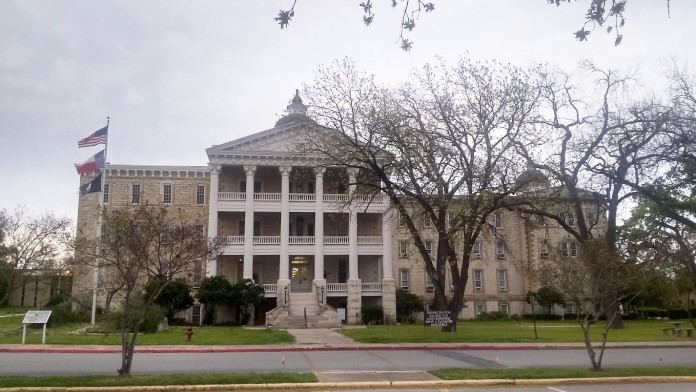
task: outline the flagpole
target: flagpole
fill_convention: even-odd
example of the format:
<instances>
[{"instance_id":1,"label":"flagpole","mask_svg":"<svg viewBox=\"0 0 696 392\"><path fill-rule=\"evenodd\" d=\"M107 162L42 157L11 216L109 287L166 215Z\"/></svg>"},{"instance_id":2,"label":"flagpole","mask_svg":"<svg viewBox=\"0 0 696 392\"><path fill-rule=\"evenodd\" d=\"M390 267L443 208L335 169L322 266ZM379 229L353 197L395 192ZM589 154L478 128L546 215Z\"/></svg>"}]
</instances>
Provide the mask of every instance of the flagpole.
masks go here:
<instances>
[{"instance_id":1,"label":"flagpole","mask_svg":"<svg viewBox=\"0 0 696 392\"><path fill-rule=\"evenodd\" d=\"M101 170L101 180L99 196L99 214L97 222L97 230L96 228L98 242L97 243L97 249L99 249L100 243L99 243L101 236L101 214L103 213L104 203L104 189L106 177L106 169L108 145L108 130L110 119L108 115L106 127L107 130L104 151L104 164ZM92 303L91 316L91 326L95 326L96 318L97 296L99 281L99 275L100 263L97 257L94 270Z\"/></svg>"}]
</instances>

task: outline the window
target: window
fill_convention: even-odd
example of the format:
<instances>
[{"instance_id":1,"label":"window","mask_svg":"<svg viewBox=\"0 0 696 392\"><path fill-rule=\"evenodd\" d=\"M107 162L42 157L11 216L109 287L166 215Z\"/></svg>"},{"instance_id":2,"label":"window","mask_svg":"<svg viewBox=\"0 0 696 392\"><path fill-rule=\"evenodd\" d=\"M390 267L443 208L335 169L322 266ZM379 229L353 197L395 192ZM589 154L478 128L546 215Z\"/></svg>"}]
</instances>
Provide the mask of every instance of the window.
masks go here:
<instances>
[{"instance_id":1,"label":"window","mask_svg":"<svg viewBox=\"0 0 696 392\"><path fill-rule=\"evenodd\" d=\"M398 217L398 226L401 227L405 227L406 225L405 221L405 217L399 210Z\"/></svg>"},{"instance_id":2,"label":"window","mask_svg":"<svg viewBox=\"0 0 696 392\"><path fill-rule=\"evenodd\" d=\"M200 325L201 323L201 305L197 304L194 304L192 308L192 324L195 325Z\"/></svg>"},{"instance_id":3,"label":"window","mask_svg":"<svg viewBox=\"0 0 696 392\"><path fill-rule=\"evenodd\" d=\"M140 184L132 184L131 187L132 194L131 203L136 204L140 204L141 194L141 188Z\"/></svg>"},{"instance_id":4,"label":"window","mask_svg":"<svg viewBox=\"0 0 696 392\"><path fill-rule=\"evenodd\" d=\"M199 287L201 282L202 276L202 267L203 263L199 261L195 261L193 269L194 268L192 276L192 286L195 287Z\"/></svg>"},{"instance_id":5,"label":"window","mask_svg":"<svg viewBox=\"0 0 696 392\"><path fill-rule=\"evenodd\" d=\"M474 292L478 293L483 292L483 270L473 270L474 282Z\"/></svg>"},{"instance_id":6,"label":"window","mask_svg":"<svg viewBox=\"0 0 696 392\"><path fill-rule=\"evenodd\" d=\"M104 183L103 196L103 202L104 204L108 204L109 200L109 184Z\"/></svg>"},{"instance_id":7,"label":"window","mask_svg":"<svg viewBox=\"0 0 696 392\"><path fill-rule=\"evenodd\" d=\"M410 283L409 274L409 270L405 269L401 269L400 271L399 269L400 282L400 286L402 290L409 291Z\"/></svg>"},{"instance_id":8,"label":"window","mask_svg":"<svg viewBox=\"0 0 696 392\"><path fill-rule=\"evenodd\" d=\"M586 212L587 224L591 226L596 224L597 222L597 216L595 211L593 210L589 210Z\"/></svg>"},{"instance_id":9,"label":"window","mask_svg":"<svg viewBox=\"0 0 696 392\"><path fill-rule=\"evenodd\" d=\"M503 221L502 212L500 211L496 211L494 217L494 222L495 228L502 228L503 226Z\"/></svg>"},{"instance_id":10,"label":"window","mask_svg":"<svg viewBox=\"0 0 696 392\"><path fill-rule=\"evenodd\" d=\"M163 190L162 197L163 195L162 202L165 204L171 204L172 202L172 185L170 184L164 184L163 186Z\"/></svg>"},{"instance_id":11,"label":"window","mask_svg":"<svg viewBox=\"0 0 696 392\"><path fill-rule=\"evenodd\" d=\"M456 222L456 216L452 213L448 213L447 215L448 223L448 227L450 228L455 226Z\"/></svg>"},{"instance_id":12,"label":"window","mask_svg":"<svg viewBox=\"0 0 696 392\"><path fill-rule=\"evenodd\" d=\"M496 254L497 259L504 259L506 258L505 245L502 241L496 241Z\"/></svg>"},{"instance_id":13,"label":"window","mask_svg":"<svg viewBox=\"0 0 696 392\"><path fill-rule=\"evenodd\" d=\"M548 244L545 242L541 242L540 245L540 257L543 258L548 258L549 256Z\"/></svg>"},{"instance_id":14,"label":"window","mask_svg":"<svg viewBox=\"0 0 696 392\"><path fill-rule=\"evenodd\" d=\"M547 224L546 217L541 215L537 215L536 218L536 222L537 226L546 226Z\"/></svg>"},{"instance_id":15,"label":"window","mask_svg":"<svg viewBox=\"0 0 696 392\"><path fill-rule=\"evenodd\" d=\"M428 228L432 227L432 220L430 216L426 216L424 219L424 227Z\"/></svg>"},{"instance_id":16,"label":"window","mask_svg":"<svg viewBox=\"0 0 696 392\"><path fill-rule=\"evenodd\" d=\"M477 241L473 244L472 249L472 255L477 258L480 258L481 256L481 243L478 241Z\"/></svg>"},{"instance_id":17,"label":"window","mask_svg":"<svg viewBox=\"0 0 696 392\"><path fill-rule=\"evenodd\" d=\"M403 259L408 258L408 245L407 241L401 240L398 243L399 258Z\"/></svg>"},{"instance_id":18,"label":"window","mask_svg":"<svg viewBox=\"0 0 696 392\"><path fill-rule=\"evenodd\" d=\"M575 213L573 212L568 212L561 214L561 215L568 226L574 226L576 221L575 218Z\"/></svg>"},{"instance_id":19,"label":"window","mask_svg":"<svg viewBox=\"0 0 696 392\"><path fill-rule=\"evenodd\" d=\"M205 204L205 185L197 185L196 190L196 204Z\"/></svg>"},{"instance_id":20,"label":"window","mask_svg":"<svg viewBox=\"0 0 696 392\"><path fill-rule=\"evenodd\" d=\"M195 225L195 234L196 238L200 238L199 239L204 237L204 225L200 224L196 224L198 225Z\"/></svg>"},{"instance_id":21,"label":"window","mask_svg":"<svg viewBox=\"0 0 696 392\"><path fill-rule=\"evenodd\" d=\"M568 313L578 313L578 308L577 304L573 303L567 303L565 306L565 312Z\"/></svg>"},{"instance_id":22,"label":"window","mask_svg":"<svg viewBox=\"0 0 696 392\"><path fill-rule=\"evenodd\" d=\"M561 242L561 252L562 256L567 257L576 257L577 255L577 243L575 242L569 241L571 242Z\"/></svg>"},{"instance_id":23,"label":"window","mask_svg":"<svg viewBox=\"0 0 696 392\"><path fill-rule=\"evenodd\" d=\"M432 241L425 241L424 244L426 251L427 254L432 256Z\"/></svg>"},{"instance_id":24,"label":"window","mask_svg":"<svg viewBox=\"0 0 696 392\"><path fill-rule=\"evenodd\" d=\"M508 302L503 301L499 301L498 304L498 312L502 314L509 314L509 306Z\"/></svg>"},{"instance_id":25,"label":"window","mask_svg":"<svg viewBox=\"0 0 696 392\"><path fill-rule=\"evenodd\" d=\"M486 306L485 302L477 302L479 301L475 302L475 316L477 317L485 313L486 313Z\"/></svg>"},{"instance_id":26,"label":"window","mask_svg":"<svg viewBox=\"0 0 696 392\"><path fill-rule=\"evenodd\" d=\"M427 291L429 292L433 292L434 290L434 285L430 276L426 270L425 275L425 286Z\"/></svg>"},{"instance_id":27,"label":"window","mask_svg":"<svg viewBox=\"0 0 696 392\"><path fill-rule=\"evenodd\" d=\"M505 270L498 270L497 273L497 279L498 291L501 292L506 292L508 291L507 280L507 271Z\"/></svg>"}]
</instances>

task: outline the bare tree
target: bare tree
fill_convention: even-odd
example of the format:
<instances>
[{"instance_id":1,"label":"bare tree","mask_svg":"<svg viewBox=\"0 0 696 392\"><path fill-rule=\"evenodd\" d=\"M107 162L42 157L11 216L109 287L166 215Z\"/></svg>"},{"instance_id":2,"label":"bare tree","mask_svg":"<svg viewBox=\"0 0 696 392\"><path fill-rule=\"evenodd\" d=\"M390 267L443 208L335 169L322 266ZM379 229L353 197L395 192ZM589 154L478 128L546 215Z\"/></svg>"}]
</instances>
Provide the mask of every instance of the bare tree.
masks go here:
<instances>
[{"instance_id":1,"label":"bare tree","mask_svg":"<svg viewBox=\"0 0 696 392\"><path fill-rule=\"evenodd\" d=\"M202 230L203 220L186 218L181 211L173 211L167 207L144 204L140 206L110 209L102 214L102 228L100 238L91 238L79 233L75 243L75 249L79 260L88 265L97 265L124 282L120 294L123 298L121 304L121 345L122 349L121 366L118 370L119 375L124 376L130 375L136 339L150 307L168 283L177 277L185 277L194 273L194 268L212 252L216 252L220 248L216 242L209 243ZM146 294L144 288L147 283L156 278L164 282L158 288Z\"/></svg>"},{"instance_id":2,"label":"bare tree","mask_svg":"<svg viewBox=\"0 0 696 392\"><path fill-rule=\"evenodd\" d=\"M483 233L495 233L488 219L492 213L510 202L508 196L516 191L515 179L519 171L514 155L514 148L530 114L534 111L538 96L524 70L491 62L481 63L462 58L453 68L443 64L424 67L414 73L411 81L391 89L377 86L373 77L357 70L349 60L338 62L331 68L318 70L313 86L306 87L312 113L318 122L328 128L328 137L308 137L314 151L322 152L332 164L357 171L353 184L361 193L383 193L395 208L401 224L407 229L433 283L435 298L433 306L437 310L449 310L455 320L462 308L464 291L468 280L469 260L475 242ZM454 290L453 296L449 298L446 277L449 272ZM431 238L438 247L431 253L424 243Z\"/></svg>"},{"instance_id":3,"label":"bare tree","mask_svg":"<svg viewBox=\"0 0 696 392\"><path fill-rule=\"evenodd\" d=\"M17 207L12 213L3 210L0 214L3 228L1 237L5 264L5 271L0 276L1 283L0 287L5 287L5 291L0 293L0 304L5 302L12 291L23 286L26 282L34 277L43 270L56 267L63 252L63 240L69 231L71 223L70 219L57 217L52 212L46 212L38 216L33 216L23 207Z\"/></svg>"},{"instance_id":4,"label":"bare tree","mask_svg":"<svg viewBox=\"0 0 696 392\"><path fill-rule=\"evenodd\" d=\"M631 287L635 279L635 269L629 264L616 260L616 253L608 249L602 240L591 240L585 242L577 254L571 254L559 248L554 253L554 257L543 259L537 266L537 270L544 281L560 292L567 303L575 304L579 310L577 320L582 330L584 343L593 370L597 371L602 369L602 363L612 319L617 317L618 313L609 310L621 306L621 301L628 303L635 297L636 293L628 294L618 297L611 297L606 295L606 286L624 288ZM590 335L591 329L601 315L607 314L608 320L602 327L602 340L598 351L593 345Z\"/></svg>"}]
</instances>

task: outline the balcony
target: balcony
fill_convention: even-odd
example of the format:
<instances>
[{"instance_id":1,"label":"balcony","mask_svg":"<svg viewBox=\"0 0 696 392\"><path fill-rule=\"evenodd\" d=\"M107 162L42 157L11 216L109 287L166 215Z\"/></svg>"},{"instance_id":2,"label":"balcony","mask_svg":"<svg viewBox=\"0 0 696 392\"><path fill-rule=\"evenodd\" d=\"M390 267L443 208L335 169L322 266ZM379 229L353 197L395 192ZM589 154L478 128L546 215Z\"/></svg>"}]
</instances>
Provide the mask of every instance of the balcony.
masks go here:
<instances>
[{"instance_id":1,"label":"balcony","mask_svg":"<svg viewBox=\"0 0 696 392\"><path fill-rule=\"evenodd\" d=\"M253 236L254 254L262 255L274 255L279 253L281 241L281 236ZM324 253L328 255L340 255L349 253L349 236L325 236L323 241L324 247ZM290 253L314 254L316 236L291 236L288 238ZM358 250L359 254L381 254L383 250L383 241L381 236L359 236L357 239ZM224 254L243 254L244 250L245 236L219 236L218 241L225 245Z\"/></svg>"},{"instance_id":2,"label":"balcony","mask_svg":"<svg viewBox=\"0 0 696 392\"><path fill-rule=\"evenodd\" d=\"M244 211L246 207L246 192L218 192L218 211ZM282 202L282 193L253 193L254 211L276 212L280 211ZM316 210L316 194L312 193L289 193L289 210L295 212L310 212ZM355 197L353 203L367 209L372 212L379 212L383 211L383 203L385 199L383 195L376 195L360 194ZM323 207L326 212L337 212L342 211L349 200L349 195L345 194L323 194Z\"/></svg>"},{"instance_id":3,"label":"balcony","mask_svg":"<svg viewBox=\"0 0 696 392\"><path fill-rule=\"evenodd\" d=\"M348 293L348 283L326 283L326 290L327 296L333 296L331 297L342 296L346 296ZM366 296L382 296L382 283L361 283L362 294Z\"/></svg>"}]
</instances>

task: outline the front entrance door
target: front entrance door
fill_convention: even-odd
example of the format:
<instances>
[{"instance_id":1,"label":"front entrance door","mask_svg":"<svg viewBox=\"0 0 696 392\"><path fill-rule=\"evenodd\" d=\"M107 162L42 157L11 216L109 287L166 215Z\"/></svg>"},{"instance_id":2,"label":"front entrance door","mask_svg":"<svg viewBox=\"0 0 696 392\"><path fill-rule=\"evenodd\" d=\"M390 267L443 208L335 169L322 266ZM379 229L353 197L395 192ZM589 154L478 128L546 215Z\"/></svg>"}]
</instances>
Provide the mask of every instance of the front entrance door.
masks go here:
<instances>
[{"instance_id":1,"label":"front entrance door","mask_svg":"<svg viewBox=\"0 0 696 392\"><path fill-rule=\"evenodd\" d=\"M295 257L291 262L290 268L291 288L292 292L311 292L311 282L309 278L310 275L309 270L309 263L307 259L301 256L299 257Z\"/></svg>"}]
</instances>

